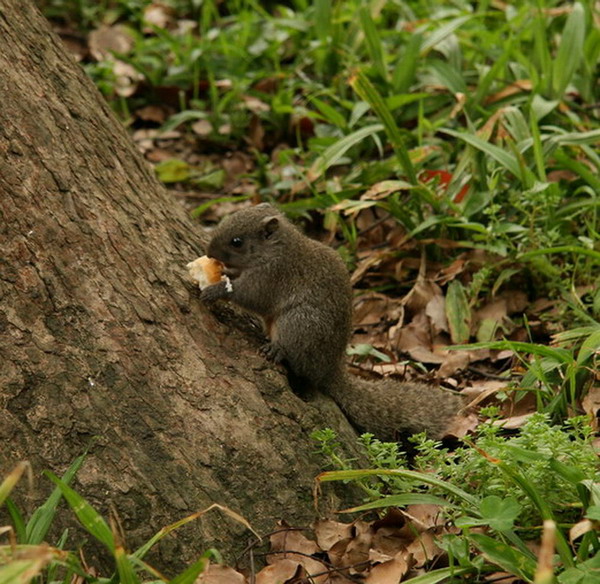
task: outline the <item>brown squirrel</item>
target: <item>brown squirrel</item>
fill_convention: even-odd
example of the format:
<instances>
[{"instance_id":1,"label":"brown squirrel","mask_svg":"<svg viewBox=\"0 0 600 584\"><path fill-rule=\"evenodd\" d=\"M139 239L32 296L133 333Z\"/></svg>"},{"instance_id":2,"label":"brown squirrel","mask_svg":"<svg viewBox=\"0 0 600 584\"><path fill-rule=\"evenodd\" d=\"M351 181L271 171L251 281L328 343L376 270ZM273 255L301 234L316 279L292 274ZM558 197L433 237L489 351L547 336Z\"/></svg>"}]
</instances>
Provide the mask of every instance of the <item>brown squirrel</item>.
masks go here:
<instances>
[{"instance_id":1,"label":"brown squirrel","mask_svg":"<svg viewBox=\"0 0 600 584\"><path fill-rule=\"evenodd\" d=\"M401 383L393 380L367 381L348 374L345 363L345 351L351 332L352 308L352 291L348 272L339 254L327 246L304 235L271 205L265 203L238 211L225 218L214 230L206 255L225 264L224 273L230 279L205 287L200 298L206 302L227 299L262 318L270 341L261 348L261 353L274 362L286 364L294 389L308 385L330 395L358 430L372 433L381 440L395 440L399 435L425 431L433 438L440 438L463 402L457 395L419 383Z\"/></svg>"}]
</instances>

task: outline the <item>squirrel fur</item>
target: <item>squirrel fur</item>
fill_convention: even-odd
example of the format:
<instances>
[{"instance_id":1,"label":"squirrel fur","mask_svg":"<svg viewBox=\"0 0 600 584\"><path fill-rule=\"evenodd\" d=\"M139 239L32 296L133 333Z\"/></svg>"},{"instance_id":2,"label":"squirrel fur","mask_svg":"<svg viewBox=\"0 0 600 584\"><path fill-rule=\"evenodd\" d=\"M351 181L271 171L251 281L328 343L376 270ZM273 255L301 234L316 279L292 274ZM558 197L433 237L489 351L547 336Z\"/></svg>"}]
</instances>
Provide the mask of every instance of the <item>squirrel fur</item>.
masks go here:
<instances>
[{"instance_id":1,"label":"squirrel fur","mask_svg":"<svg viewBox=\"0 0 600 584\"><path fill-rule=\"evenodd\" d=\"M226 299L261 317L270 341L260 350L270 360L287 366L293 388L308 386L330 395L358 430L372 433L381 440L396 440L398 436L426 431L430 437L440 438L463 403L457 395L419 383L403 383L392 380L366 381L349 374L345 362L345 351L351 334L352 312L352 291L349 276L343 261L335 250L304 235L270 204L262 204L237 211L225 218L214 231L206 255L223 263L231 284L229 288L224 281L206 287L201 294L202 301L209 302Z\"/></svg>"}]
</instances>

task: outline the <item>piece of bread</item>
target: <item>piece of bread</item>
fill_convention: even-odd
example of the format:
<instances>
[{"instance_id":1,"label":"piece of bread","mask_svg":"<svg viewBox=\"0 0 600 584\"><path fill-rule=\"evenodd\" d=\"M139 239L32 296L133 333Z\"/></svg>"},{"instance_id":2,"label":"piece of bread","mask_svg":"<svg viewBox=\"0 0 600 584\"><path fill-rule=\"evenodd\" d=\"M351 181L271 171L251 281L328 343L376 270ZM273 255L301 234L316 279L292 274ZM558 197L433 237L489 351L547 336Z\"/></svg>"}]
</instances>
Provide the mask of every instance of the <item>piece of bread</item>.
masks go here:
<instances>
[{"instance_id":1,"label":"piece of bread","mask_svg":"<svg viewBox=\"0 0 600 584\"><path fill-rule=\"evenodd\" d=\"M186 269L187 268L192 279L197 282L201 290L212 284L220 282L223 277L222 271L224 266L221 262L205 255L200 257L193 261L187 264Z\"/></svg>"}]
</instances>

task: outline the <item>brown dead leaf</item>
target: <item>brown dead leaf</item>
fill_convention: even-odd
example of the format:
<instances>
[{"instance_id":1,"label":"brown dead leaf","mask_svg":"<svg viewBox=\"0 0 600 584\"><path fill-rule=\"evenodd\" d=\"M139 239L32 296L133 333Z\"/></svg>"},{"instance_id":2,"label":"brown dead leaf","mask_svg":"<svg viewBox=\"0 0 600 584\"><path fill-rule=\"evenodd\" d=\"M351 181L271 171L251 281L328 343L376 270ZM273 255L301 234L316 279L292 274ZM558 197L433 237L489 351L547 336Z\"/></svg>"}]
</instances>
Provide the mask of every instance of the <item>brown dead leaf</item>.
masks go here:
<instances>
[{"instance_id":1,"label":"brown dead leaf","mask_svg":"<svg viewBox=\"0 0 600 584\"><path fill-rule=\"evenodd\" d=\"M322 550L327 551L334 545L340 541L350 538L352 530L352 525L330 520L317 520L313 526L318 545Z\"/></svg>"},{"instance_id":2,"label":"brown dead leaf","mask_svg":"<svg viewBox=\"0 0 600 584\"><path fill-rule=\"evenodd\" d=\"M462 438L475 430L479 424L479 420L476 414L472 413L466 415L462 415L459 413L450 423L445 432L445 436L452 436L458 438Z\"/></svg>"},{"instance_id":3,"label":"brown dead leaf","mask_svg":"<svg viewBox=\"0 0 600 584\"><path fill-rule=\"evenodd\" d=\"M582 405L584 412L590 416L593 429L598 431L600 408L600 385L593 385L590 389L582 401Z\"/></svg>"},{"instance_id":4,"label":"brown dead leaf","mask_svg":"<svg viewBox=\"0 0 600 584\"><path fill-rule=\"evenodd\" d=\"M174 23L175 12L173 7L157 2L153 2L144 8L143 18L144 26L143 31L149 34L153 33L153 27L164 29L168 28Z\"/></svg>"},{"instance_id":5,"label":"brown dead leaf","mask_svg":"<svg viewBox=\"0 0 600 584\"><path fill-rule=\"evenodd\" d=\"M531 80L526 79L524 80L517 80L500 91L488 96L485 100L485 104L491 104L517 94L531 91L533 85Z\"/></svg>"},{"instance_id":6,"label":"brown dead leaf","mask_svg":"<svg viewBox=\"0 0 600 584\"><path fill-rule=\"evenodd\" d=\"M271 106L264 101L254 96L244 95L241 99L244 107L255 114L265 113L271 111Z\"/></svg>"},{"instance_id":7,"label":"brown dead leaf","mask_svg":"<svg viewBox=\"0 0 600 584\"><path fill-rule=\"evenodd\" d=\"M102 26L90 32L88 38L88 44L90 53L96 61L102 61L111 56L112 52L128 54L134 45L134 40L128 32L125 26L119 24L112 26Z\"/></svg>"},{"instance_id":8,"label":"brown dead leaf","mask_svg":"<svg viewBox=\"0 0 600 584\"><path fill-rule=\"evenodd\" d=\"M435 295L430 299L425 308L425 312L429 319L431 324L433 334L436 335L442 332L448 332L449 330L445 307L445 300L440 288L440 293Z\"/></svg>"},{"instance_id":9,"label":"brown dead leaf","mask_svg":"<svg viewBox=\"0 0 600 584\"><path fill-rule=\"evenodd\" d=\"M575 540L587 533L595 529L594 525L592 521L588 519L583 519L571 527L569 531L569 539L571 544L573 544Z\"/></svg>"},{"instance_id":10,"label":"brown dead leaf","mask_svg":"<svg viewBox=\"0 0 600 584\"><path fill-rule=\"evenodd\" d=\"M136 117L141 120L147 122L153 122L157 124L162 125L169 115L169 111L164 107L157 105L148 105L138 109L135 112Z\"/></svg>"},{"instance_id":11,"label":"brown dead leaf","mask_svg":"<svg viewBox=\"0 0 600 584\"><path fill-rule=\"evenodd\" d=\"M206 119L200 119L192 124L191 128L194 133L199 136L204 137L211 135L213 131L213 127L210 121Z\"/></svg>"},{"instance_id":12,"label":"brown dead leaf","mask_svg":"<svg viewBox=\"0 0 600 584\"><path fill-rule=\"evenodd\" d=\"M115 90L118 95L122 97L130 97L137 89L139 82L143 79L143 75L131 65L122 61L118 60L114 62L113 71L116 79Z\"/></svg>"},{"instance_id":13,"label":"brown dead leaf","mask_svg":"<svg viewBox=\"0 0 600 584\"><path fill-rule=\"evenodd\" d=\"M413 287L403 300L403 304L410 310L415 313L421 312L434 297L439 296L443 297L443 293L439 285L432 280L419 275Z\"/></svg>"},{"instance_id":14,"label":"brown dead leaf","mask_svg":"<svg viewBox=\"0 0 600 584\"><path fill-rule=\"evenodd\" d=\"M299 530L289 529L284 529L272 534L270 538L271 548L271 552L267 560L269 564L275 566L283 561L291 561L297 565L302 566L308 575L312 576L313 581L317 584L326 580L328 569L323 563L311 557L314 554L320 551L319 546L313 541L305 537ZM290 564L286 563L280 570L286 571L290 569ZM271 580L266 579L264 583L271 582L277 582L277 579ZM273 572L277 574L277 568Z\"/></svg>"},{"instance_id":15,"label":"brown dead leaf","mask_svg":"<svg viewBox=\"0 0 600 584\"><path fill-rule=\"evenodd\" d=\"M407 547L406 552L411 554L415 562L415 566L418 568L423 566L437 557L439 557L444 552L436 545L434 537L431 532L425 531L418 537Z\"/></svg>"},{"instance_id":16,"label":"brown dead leaf","mask_svg":"<svg viewBox=\"0 0 600 584\"><path fill-rule=\"evenodd\" d=\"M276 552L298 552L302 554L311 555L319 551L318 545L313 541L305 537L301 531L289 528L284 524L284 528L274 533L270 537L271 551Z\"/></svg>"},{"instance_id":17,"label":"brown dead leaf","mask_svg":"<svg viewBox=\"0 0 600 584\"><path fill-rule=\"evenodd\" d=\"M436 276L436 280L441 286L453 280L466 269L467 261L465 257L461 256L453 261L450 265L440 270Z\"/></svg>"},{"instance_id":18,"label":"brown dead leaf","mask_svg":"<svg viewBox=\"0 0 600 584\"><path fill-rule=\"evenodd\" d=\"M195 584L245 584L246 580L243 575L232 568L217 564L210 563L208 567L196 580Z\"/></svg>"},{"instance_id":19,"label":"brown dead leaf","mask_svg":"<svg viewBox=\"0 0 600 584\"><path fill-rule=\"evenodd\" d=\"M369 270L380 265L384 257L387 252L381 251L371 251L366 257L359 258L357 266L351 275L351 282L353 285L360 281Z\"/></svg>"},{"instance_id":20,"label":"brown dead leaf","mask_svg":"<svg viewBox=\"0 0 600 584\"><path fill-rule=\"evenodd\" d=\"M394 558L384 561L373 566L365 580L365 584L396 584L400 582L409 569L409 565L405 552L399 552Z\"/></svg>"},{"instance_id":21,"label":"brown dead leaf","mask_svg":"<svg viewBox=\"0 0 600 584\"><path fill-rule=\"evenodd\" d=\"M347 569L349 574L355 574L364 572L368 568L369 553L373 536L370 523L358 520L352 524L353 530L353 537L349 540L341 540L330 549L328 555L333 567Z\"/></svg>"},{"instance_id":22,"label":"brown dead leaf","mask_svg":"<svg viewBox=\"0 0 600 584\"><path fill-rule=\"evenodd\" d=\"M390 307L393 303L391 298L382 294L372 292L359 296L354 303L354 314L353 318L355 327L358 328L376 325L388 315L390 311Z\"/></svg>"},{"instance_id":23,"label":"brown dead leaf","mask_svg":"<svg viewBox=\"0 0 600 584\"><path fill-rule=\"evenodd\" d=\"M404 181L396 180L386 180L374 184L364 193L360 196L360 200L365 200L365 201L385 199L392 193L402 190L407 190L411 188L410 184Z\"/></svg>"},{"instance_id":24,"label":"brown dead leaf","mask_svg":"<svg viewBox=\"0 0 600 584\"><path fill-rule=\"evenodd\" d=\"M258 151L262 151L264 148L264 138L266 133L264 127L260 118L258 115L253 115L250 121L248 132L247 139L250 145Z\"/></svg>"},{"instance_id":25,"label":"brown dead leaf","mask_svg":"<svg viewBox=\"0 0 600 584\"><path fill-rule=\"evenodd\" d=\"M450 351L444 356L437 375L442 378L450 376L459 371L465 370L471 362L471 357L468 351Z\"/></svg>"},{"instance_id":26,"label":"brown dead leaf","mask_svg":"<svg viewBox=\"0 0 600 584\"><path fill-rule=\"evenodd\" d=\"M426 363L441 364L447 352L441 351L434 352L431 346L431 341L428 317L422 312L416 315L408 325L404 326L399 325L390 329L390 338L393 342L394 349L408 354L412 358L418 361Z\"/></svg>"},{"instance_id":27,"label":"brown dead leaf","mask_svg":"<svg viewBox=\"0 0 600 584\"><path fill-rule=\"evenodd\" d=\"M532 417L535 412L529 413L502 419L494 420L492 425L499 426L506 429L518 429L522 427L528 419Z\"/></svg>"},{"instance_id":28,"label":"brown dead leaf","mask_svg":"<svg viewBox=\"0 0 600 584\"><path fill-rule=\"evenodd\" d=\"M297 561L289 559L282 559L262 569L256 576L256 584L282 584L300 575L298 572L303 570L302 566Z\"/></svg>"},{"instance_id":29,"label":"brown dead leaf","mask_svg":"<svg viewBox=\"0 0 600 584\"><path fill-rule=\"evenodd\" d=\"M560 169L562 170L555 170L551 171L547 174L547 178L548 182L559 182L563 180L570 182L579 179L579 175L569 170Z\"/></svg>"},{"instance_id":30,"label":"brown dead leaf","mask_svg":"<svg viewBox=\"0 0 600 584\"><path fill-rule=\"evenodd\" d=\"M478 406L489 397L496 394L500 391L504 391L508 389L508 383L504 381L494 380L473 381L471 386L463 390L461 393L470 399L469 407Z\"/></svg>"},{"instance_id":31,"label":"brown dead leaf","mask_svg":"<svg viewBox=\"0 0 600 584\"><path fill-rule=\"evenodd\" d=\"M445 523L445 519L443 518L442 509L439 505L429 504L414 504L409 506L404 510L400 512L413 523L413 527L420 533L424 532L429 529L434 527L443 526Z\"/></svg>"}]
</instances>

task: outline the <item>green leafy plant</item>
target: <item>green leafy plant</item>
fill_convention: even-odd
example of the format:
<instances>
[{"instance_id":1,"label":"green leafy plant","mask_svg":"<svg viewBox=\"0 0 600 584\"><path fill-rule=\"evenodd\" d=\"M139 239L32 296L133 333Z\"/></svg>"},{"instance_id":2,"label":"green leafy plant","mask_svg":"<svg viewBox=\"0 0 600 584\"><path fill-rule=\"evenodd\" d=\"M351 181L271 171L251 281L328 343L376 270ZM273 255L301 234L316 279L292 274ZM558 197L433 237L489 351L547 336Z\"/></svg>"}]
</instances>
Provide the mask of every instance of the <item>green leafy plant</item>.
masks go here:
<instances>
[{"instance_id":1,"label":"green leafy plant","mask_svg":"<svg viewBox=\"0 0 600 584\"><path fill-rule=\"evenodd\" d=\"M556 533L556 548L564 574L579 574L594 566L594 558L600 545L597 534L592 530L587 531L575 554L567 543L566 530L587 514L595 514L598 493L596 484L600 476L596 453L592 446L592 430L583 418L571 419L565 427L551 425L547 416L538 412L530 418L517 436L506 436L493 420L483 425L474 441L452 452L437 448L435 443L422 436L416 438L417 455L414 463L417 470L406 470L404 459L388 456L383 466L378 453L398 445L383 446L369 436L363 436L361 440L374 468L367 470L350 470L332 471L321 474L317 481L345 480L371 481L370 497L374 500L345 511L361 512L417 503L439 504L461 531L461 535L446 534L440 545L457 557L463 538L483 554L487 561L529 582L533 582L538 561L526 544L527 540L538 536L542 520L553 521L558 527ZM478 569L476 560L469 555L462 554L463 563Z\"/></svg>"},{"instance_id":2,"label":"green leafy plant","mask_svg":"<svg viewBox=\"0 0 600 584\"><path fill-rule=\"evenodd\" d=\"M162 575L144 561L144 557L153 546L170 533L184 525L201 517L212 509L218 509L252 530L247 521L228 508L215 504L163 528L148 541L132 552L126 550L118 532L90 504L69 485L85 459L85 454L75 460L61 479L49 472L44 473L56 486L49 498L26 519L9 496L29 467L29 463L20 463L5 478L0 487L0 506L5 505L11 519L11 525L0 529L0 533L10 534L9 543L0 544L0 581L4 584L23 584L34 580L68 584L75 577L86 580L90 577L78 553L66 551L68 540L68 529L64 532L55 546L49 546L45 541L56 516L59 502L64 498L82 526L91 537L105 547L114 561L114 573L109 577L98 577L93 580L99 583L119 582L123 584L138 584L150 577L156 582L167 582ZM174 584L193 584L205 568L210 558L223 561L216 550L208 550L185 570L168 581Z\"/></svg>"}]
</instances>

